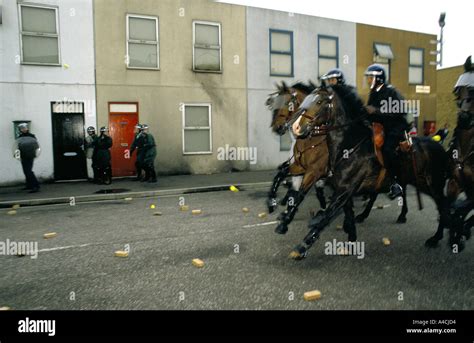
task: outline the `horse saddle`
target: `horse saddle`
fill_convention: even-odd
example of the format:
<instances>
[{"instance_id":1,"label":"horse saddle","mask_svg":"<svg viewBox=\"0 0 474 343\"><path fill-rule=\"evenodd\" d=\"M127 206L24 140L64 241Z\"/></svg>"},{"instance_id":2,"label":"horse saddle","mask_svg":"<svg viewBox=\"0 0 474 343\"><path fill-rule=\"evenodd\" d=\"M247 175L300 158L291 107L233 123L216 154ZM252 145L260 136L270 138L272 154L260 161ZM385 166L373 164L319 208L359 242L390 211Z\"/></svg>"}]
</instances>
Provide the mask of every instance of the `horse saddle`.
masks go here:
<instances>
[{"instance_id":1,"label":"horse saddle","mask_svg":"<svg viewBox=\"0 0 474 343\"><path fill-rule=\"evenodd\" d=\"M384 162L383 158L382 149L384 142L384 129L382 124L378 123L374 123L372 124L373 134L373 138L374 148L377 159L382 166L384 166Z\"/></svg>"}]
</instances>

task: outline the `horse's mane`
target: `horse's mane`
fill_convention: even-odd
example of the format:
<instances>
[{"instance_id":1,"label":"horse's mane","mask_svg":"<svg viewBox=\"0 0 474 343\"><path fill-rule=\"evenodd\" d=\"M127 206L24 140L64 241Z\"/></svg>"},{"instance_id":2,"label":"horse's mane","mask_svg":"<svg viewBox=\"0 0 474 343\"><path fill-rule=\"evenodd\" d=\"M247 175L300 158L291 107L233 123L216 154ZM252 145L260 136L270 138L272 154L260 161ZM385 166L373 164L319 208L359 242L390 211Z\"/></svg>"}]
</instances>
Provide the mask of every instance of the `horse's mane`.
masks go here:
<instances>
[{"instance_id":1,"label":"horse's mane","mask_svg":"<svg viewBox=\"0 0 474 343\"><path fill-rule=\"evenodd\" d=\"M347 116L351 119L355 119L360 117L364 113L361 113L363 106L362 100L358 96L354 88L350 86L346 85L333 85L331 87L336 94L337 94L341 101L341 103Z\"/></svg>"},{"instance_id":2,"label":"horse's mane","mask_svg":"<svg viewBox=\"0 0 474 343\"><path fill-rule=\"evenodd\" d=\"M291 88L302 91L303 92L306 94L309 94L315 90L315 86L311 84L308 85L302 82L297 82L292 85L291 84Z\"/></svg>"}]
</instances>

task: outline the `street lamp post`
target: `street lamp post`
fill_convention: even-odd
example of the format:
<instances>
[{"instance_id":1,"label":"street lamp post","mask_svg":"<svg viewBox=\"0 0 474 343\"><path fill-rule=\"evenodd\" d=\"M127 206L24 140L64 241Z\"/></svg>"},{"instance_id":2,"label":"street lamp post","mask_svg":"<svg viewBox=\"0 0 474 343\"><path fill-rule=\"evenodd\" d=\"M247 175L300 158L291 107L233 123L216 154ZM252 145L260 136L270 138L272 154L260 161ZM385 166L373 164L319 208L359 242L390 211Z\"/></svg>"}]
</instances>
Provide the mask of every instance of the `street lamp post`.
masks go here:
<instances>
[{"instance_id":1,"label":"street lamp post","mask_svg":"<svg viewBox=\"0 0 474 343\"><path fill-rule=\"evenodd\" d=\"M443 32L444 30L446 13L444 12L443 11L440 15L439 19L440 33L440 42L439 40L440 46L440 51L439 49L440 54L440 58L439 63L440 67L442 67L443 55Z\"/></svg>"}]
</instances>

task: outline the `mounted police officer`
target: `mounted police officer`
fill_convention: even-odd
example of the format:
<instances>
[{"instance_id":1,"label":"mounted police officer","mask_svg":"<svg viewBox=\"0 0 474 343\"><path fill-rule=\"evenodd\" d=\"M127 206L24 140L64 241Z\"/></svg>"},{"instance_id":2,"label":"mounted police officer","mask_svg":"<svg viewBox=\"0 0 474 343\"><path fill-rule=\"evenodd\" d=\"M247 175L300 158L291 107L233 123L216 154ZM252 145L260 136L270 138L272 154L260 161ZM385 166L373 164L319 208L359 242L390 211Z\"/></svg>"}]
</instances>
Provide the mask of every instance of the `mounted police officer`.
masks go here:
<instances>
[{"instance_id":1,"label":"mounted police officer","mask_svg":"<svg viewBox=\"0 0 474 343\"><path fill-rule=\"evenodd\" d=\"M144 135L142 134L143 128L142 124L137 124L135 127L135 136L133 141L131 145L130 154L131 157L133 153L136 149L137 151L137 156L135 164L136 170L137 175L135 181L140 181L142 178L143 162L144 152L143 147L144 139Z\"/></svg>"},{"instance_id":2,"label":"mounted police officer","mask_svg":"<svg viewBox=\"0 0 474 343\"><path fill-rule=\"evenodd\" d=\"M29 193L33 193L38 192L40 187L37 179L32 169L34 160L39 154L40 150L38 142L35 135L29 132L29 128L27 123L20 123L18 127L20 134L15 143L15 147L14 149L15 153L14 157L20 159L21 161L23 172L25 176L26 182L26 186L23 190L30 190Z\"/></svg>"},{"instance_id":3,"label":"mounted police officer","mask_svg":"<svg viewBox=\"0 0 474 343\"><path fill-rule=\"evenodd\" d=\"M87 127L87 132L88 136L86 136L85 141L86 155L88 166L88 172L92 169L93 176L92 181L96 183L98 182L97 163L97 161L96 150L94 146L94 142L98 139L95 128L91 126Z\"/></svg>"},{"instance_id":4,"label":"mounted police officer","mask_svg":"<svg viewBox=\"0 0 474 343\"><path fill-rule=\"evenodd\" d=\"M404 138L404 134L408 127L408 124L406 119L407 113L405 113L403 103L404 99L396 89L392 85L386 84L386 73L383 67L376 64L369 66L365 72L370 90L368 102L366 108L369 115L368 119L372 122L381 123L384 128L385 140L382 149L385 167L391 179L390 191L388 195L392 200L402 195L403 191L397 180L400 173L400 164L396 149Z\"/></svg>"},{"instance_id":5,"label":"mounted police officer","mask_svg":"<svg viewBox=\"0 0 474 343\"><path fill-rule=\"evenodd\" d=\"M336 68L329 70L327 73L322 76L321 77L322 82L323 81L326 86L341 85L345 85L346 83L344 75L341 69L337 68Z\"/></svg>"},{"instance_id":6,"label":"mounted police officer","mask_svg":"<svg viewBox=\"0 0 474 343\"><path fill-rule=\"evenodd\" d=\"M97 167L99 182L106 184L110 184L112 175L111 166L111 158L110 149L113 145L112 138L108 134L109 131L107 127L101 127L100 131L100 135L94 144L96 152L97 163Z\"/></svg>"},{"instance_id":7,"label":"mounted police officer","mask_svg":"<svg viewBox=\"0 0 474 343\"><path fill-rule=\"evenodd\" d=\"M145 171L145 177L142 181L144 182L147 181L151 183L157 183L155 168L154 167L154 161L156 157L157 152L156 151L156 146L154 138L149 132L149 127L145 123L142 127L142 133L144 137L143 142L143 167Z\"/></svg>"}]
</instances>

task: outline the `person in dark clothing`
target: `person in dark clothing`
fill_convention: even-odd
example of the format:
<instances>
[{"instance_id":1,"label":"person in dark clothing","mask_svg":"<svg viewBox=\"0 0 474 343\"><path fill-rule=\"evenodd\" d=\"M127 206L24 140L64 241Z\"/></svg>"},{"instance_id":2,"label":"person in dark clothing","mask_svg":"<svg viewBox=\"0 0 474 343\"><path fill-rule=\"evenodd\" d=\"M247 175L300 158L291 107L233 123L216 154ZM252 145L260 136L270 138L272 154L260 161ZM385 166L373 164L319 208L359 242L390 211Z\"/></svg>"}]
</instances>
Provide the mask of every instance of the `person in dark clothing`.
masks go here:
<instances>
[{"instance_id":1,"label":"person in dark clothing","mask_svg":"<svg viewBox=\"0 0 474 343\"><path fill-rule=\"evenodd\" d=\"M100 135L98 139L94 143L96 155L99 182L106 184L110 184L112 181L111 158L110 149L113 145L112 138L108 134L109 131L107 127L101 127L100 131Z\"/></svg>"},{"instance_id":2,"label":"person in dark clothing","mask_svg":"<svg viewBox=\"0 0 474 343\"><path fill-rule=\"evenodd\" d=\"M15 156L16 158L20 158L24 175L25 175L26 183L24 190L30 190L29 193L33 193L38 192L40 188L39 183L33 171L33 166L34 160L37 156L39 152L39 145L35 135L29 132L29 128L27 123L22 123L18 125L19 131L20 129L20 134L16 141Z\"/></svg>"},{"instance_id":3,"label":"person in dark clothing","mask_svg":"<svg viewBox=\"0 0 474 343\"><path fill-rule=\"evenodd\" d=\"M368 67L365 73L369 85L371 90L366 108L369 115L369 121L380 123L384 126L385 140L382 149L385 167L392 180L388 197L393 200L403 194L402 188L397 182L400 172L400 167L399 158L397 154L397 148L399 144L405 137L405 132L408 128L407 115L404 111L404 99L394 87L386 84L386 74L384 68L379 65L375 64Z\"/></svg>"},{"instance_id":4,"label":"person in dark clothing","mask_svg":"<svg viewBox=\"0 0 474 343\"><path fill-rule=\"evenodd\" d=\"M87 131L88 135L85 139L86 156L88 161L88 165L90 163L91 163L90 166L93 172L93 177L92 182L97 183L99 183L98 182L97 159L95 146L95 142L98 138L94 127L91 126L87 128Z\"/></svg>"},{"instance_id":5,"label":"person in dark clothing","mask_svg":"<svg viewBox=\"0 0 474 343\"><path fill-rule=\"evenodd\" d=\"M141 181L142 177L143 163L143 159L144 153L143 146L144 136L142 133L142 125L138 123L135 127L136 130L134 139L131 145L130 154L131 157L133 153L136 149L137 151L137 156L135 164L136 170L137 175L135 181Z\"/></svg>"},{"instance_id":6,"label":"person in dark clothing","mask_svg":"<svg viewBox=\"0 0 474 343\"><path fill-rule=\"evenodd\" d=\"M156 151L156 146L154 138L148 131L149 129L148 125L144 124L142 128L143 129L142 133L144 137L143 140L143 167L145 171L145 177L142 181L144 182L147 181L151 183L157 183L155 168L154 167L154 161L156 157L157 152Z\"/></svg>"}]
</instances>

